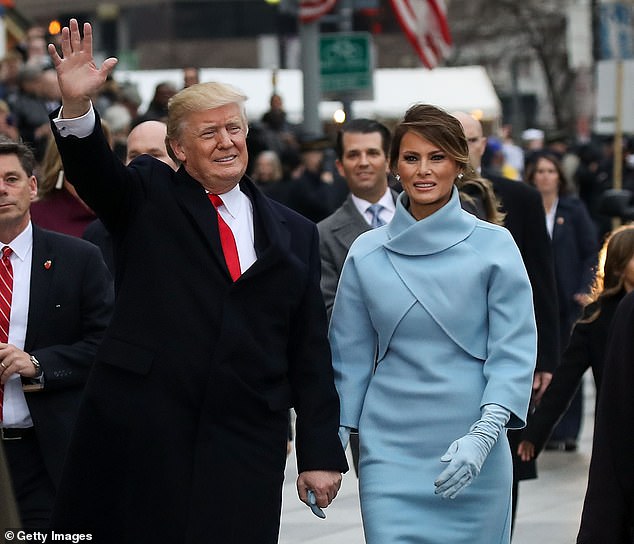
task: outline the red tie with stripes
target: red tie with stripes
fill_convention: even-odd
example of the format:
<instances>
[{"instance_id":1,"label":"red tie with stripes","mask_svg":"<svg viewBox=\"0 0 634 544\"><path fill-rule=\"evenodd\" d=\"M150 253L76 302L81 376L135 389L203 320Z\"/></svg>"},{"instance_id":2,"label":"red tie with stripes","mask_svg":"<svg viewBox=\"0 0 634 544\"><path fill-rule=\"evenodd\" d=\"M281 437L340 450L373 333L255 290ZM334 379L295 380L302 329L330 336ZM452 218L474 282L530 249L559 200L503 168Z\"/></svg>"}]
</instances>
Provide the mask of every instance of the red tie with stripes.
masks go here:
<instances>
[{"instance_id":1,"label":"red tie with stripes","mask_svg":"<svg viewBox=\"0 0 634 544\"><path fill-rule=\"evenodd\" d=\"M218 211L218 207L224 204L221 198L215 194L209 193L208 195L210 200L216 209L221 243L226 263L233 281L237 280L241 274L240 263L235 239L231 230Z\"/></svg>"},{"instance_id":2,"label":"red tie with stripes","mask_svg":"<svg viewBox=\"0 0 634 544\"><path fill-rule=\"evenodd\" d=\"M12 298L13 282L13 269L10 261L10 257L12 250L9 246L2 247L2 255L0 259L0 343L8 343L8 339L10 316ZM3 419L2 410L3 406L4 386L0 384L0 423Z\"/></svg>"}]
</instances>

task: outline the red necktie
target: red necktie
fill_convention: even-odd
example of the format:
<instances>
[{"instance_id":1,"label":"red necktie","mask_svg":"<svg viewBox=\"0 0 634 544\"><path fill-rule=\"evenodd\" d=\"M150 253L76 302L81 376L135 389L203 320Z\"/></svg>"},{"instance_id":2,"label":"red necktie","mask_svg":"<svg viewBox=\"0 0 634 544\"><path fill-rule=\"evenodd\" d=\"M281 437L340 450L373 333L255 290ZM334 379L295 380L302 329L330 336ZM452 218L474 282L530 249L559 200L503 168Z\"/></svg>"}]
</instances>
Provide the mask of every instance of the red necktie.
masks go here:
<instances>
[{"instance_id":1,"label":"red necktie","mask_svg":"<svg viewBox=\"0 0 634 544\"><path fill-rule=\"evenodd\" d=\"M6 246L2 248L2 255L0 259L0 343L8 343L8 339L10 316L12 298L13 280L13 271L10 259L12 251L10 247ZM4 386L0 384L0 423L3 419L2 414L2 409L4 393Z\"/></svg>"},{"instance_id":2,"label":"red necktie","mask_svg":"<svg viewBox=\"0 0 634 544\"><path fill-rule=\"evenodd\" d=\"M216 209L221 243L226 263L233 281L237 280L241 274L239 258L235 239L231 230L218 211L218 207L224 204L221 198L215 194L209 193L208 195L210 200Z\"/></svg>"}]
</instances>

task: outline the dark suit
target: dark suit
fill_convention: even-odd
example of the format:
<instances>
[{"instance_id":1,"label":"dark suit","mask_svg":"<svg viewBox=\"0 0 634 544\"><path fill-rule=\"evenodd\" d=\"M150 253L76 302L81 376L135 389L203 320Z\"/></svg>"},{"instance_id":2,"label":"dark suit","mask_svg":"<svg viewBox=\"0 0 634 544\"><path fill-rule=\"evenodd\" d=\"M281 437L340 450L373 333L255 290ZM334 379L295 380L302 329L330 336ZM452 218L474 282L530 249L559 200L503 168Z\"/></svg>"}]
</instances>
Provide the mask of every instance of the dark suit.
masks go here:
<instances>
[{"instance_id":1,"label":"dark suit","mask_svg":"<svg viewBox=\"0 0 634 544\"><path fill-rule=\"evenodd\" d=\"M541 196L537 190L527 184L483 172L483 176L491 181L496 197L500 200L505 216L504 225L511 233L519 249L531 283L538 337L536 372L553 372L559 361L559 328L556 289L552 250L546 226L545 214ZM522 436L522 430L513 430L507 432L513 458L513 521L515 516L517 501L517 489L519 480L537 478L535 459L524 463L516 453Z\"/></svg>"},{"instance_id":2,"label":"dark suit","mask_svg":"<svg viewBox=\"0 0 634 544\"><path fill-rule=\"evenodd\" d=\"M253 205L256 261L235 283L231 281L221 249L216 213L202 186L181 167L177 172L152 157L142 156L126 167L111 153L98 125L89 138L56 137L66 174L86 202L95 210L111 233L115 251L117 304L87 388L70 454L70 469L65 475L57 504L54 527L91 530L106 543L202 542L267 544L277 542L288 431L288 408L296 407L296 447L299 471L316 470L346 471L347 463L337 435L339 410L326 334L326 314L319 287L319 253L316 227L294 212L265 197L247 177L239 185Z\"/></svg>"},{"instance_id":3,"label":"dark suit","mask_svg":"<svg viewBox=\"0 0 634 544\"><path fill-rule=\"evenodd\" d=\"M28 318L24 350L38 359L44 373L44 390L24 393L34 426L35 435L48 475L55 486L59 485L64 460L77 414L82 392L92 366L94 357L110 318L113 304L112 280L97 247L83 240L38 228L33 224L33 241ZM12 442L6 442L4 446L11 461ZM18 499L22 490L16 489Z\"/></svg>"},{"instance_id":4,"label":"dark suit","mask_svg":"<svg viewBox=\"0 0 634 544\"><path fill-rule=\"evenodd\" d=\"M589 293L597 262L598 246L596 229L582 201L571 197L560 197L557 205L552 236L552 244L555 266L555 274L557 285L560 333L560 346L563 351L568 344L573 326L581 314L583 308L573 297L580 293ZM583 411L583 392L579 388L563 418L559 422L552 435L552 440L557 441L575 442L580 429Z\"/></svg>"},{"instance_id":5,"label":"dark suit","mask_svg":"<svg viewBox=\"0 0 634 544\"><path fill-rule=\"evenodd\" d=\"M572 327L581 313L581 307L573 298L576 293L589 293L591 286L597 261L598 247L596 230L583 202L575 198L561 197L558 202L553 230L552 241L557 287L560 322L561 346L562 350L567 345Z\"/></svg>"},{"instance_id":6,"label":"dark suit","mask_svg":"<svg viewBox=\"0 0 634 544\"><path fill-rule=\"evenodd\" d=\"M631 292L623 298L616 311L608 342L596 414L591 462L579 533L576 542L580 544L631 544L634 540L634 443L634 437L631 431L634 424L634 404L631 399L634 386L634 336L634 293Z\"/></svg>"},{"instance_id":7,"label":"dark suit","mask_svg":"<svg viewBox=\"0 0 634 544\"><path fill-rule=\"evenodd\" d=\"M495 175L489 175L486 171L481 175L491 181L496 195L501 202L503 210L506 214L504 225L510 232L519 248L532 286L538 335L538 348L536 372L553 372L559 361L559 336L557 298L554 270L554 261L550 241L546 227L546 221L541 196L537 190L525 183L511 180Z\"/></svg>"}]
</instances>

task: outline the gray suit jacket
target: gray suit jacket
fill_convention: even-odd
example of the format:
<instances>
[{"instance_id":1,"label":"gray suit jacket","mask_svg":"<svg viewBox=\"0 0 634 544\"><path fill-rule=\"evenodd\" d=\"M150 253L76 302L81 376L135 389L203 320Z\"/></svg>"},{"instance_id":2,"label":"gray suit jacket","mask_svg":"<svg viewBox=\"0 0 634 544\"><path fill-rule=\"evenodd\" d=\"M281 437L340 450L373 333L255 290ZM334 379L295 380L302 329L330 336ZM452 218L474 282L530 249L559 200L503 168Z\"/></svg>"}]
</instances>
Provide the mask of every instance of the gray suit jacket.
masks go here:
<instances>
[{"instance_id":1,"label":"gray suit jacket","mask_svg":"<svg viewBox=\"0 0 634 544\"><path fill-rule=\"evenodd\" d=\"M320 240L321 272L321 280L320 284L329 319L331 314L339 279L349 248L359 235L372 229L353 203L351 195L348 195L343 204L332 214L317 224ZM398 193L391 190L393 199L396 200Z\"/></svg>"}]
</instances>

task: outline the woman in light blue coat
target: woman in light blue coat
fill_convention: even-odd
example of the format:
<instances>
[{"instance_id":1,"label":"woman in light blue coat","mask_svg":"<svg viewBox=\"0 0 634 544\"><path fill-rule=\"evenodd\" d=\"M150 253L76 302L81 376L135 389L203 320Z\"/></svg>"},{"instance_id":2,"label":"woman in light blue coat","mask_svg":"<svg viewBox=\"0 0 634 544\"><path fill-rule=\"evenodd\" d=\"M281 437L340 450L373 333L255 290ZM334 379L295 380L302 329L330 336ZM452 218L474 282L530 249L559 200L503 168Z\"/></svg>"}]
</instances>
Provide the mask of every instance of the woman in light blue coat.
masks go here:
<instances>
[{"instance_id":1,"label":"woman in light blue coat","mask_svg":"<svg viewBox=\"0 0 634 544\"><path fill-rule=\"evenodd\" d=\"M412 106L396 129L390 158L391 168L399 176L403 188L392 223L361 235L351 248L342 273L333 310L330 333L336 382L341 402L341 434L344 441L350 429L358 429L360 438L360 499L367 544L494 544L510 542L512 463L504 429L523 427L529 403L536 352L536 334L530 284L519 252L506 229L482 221L461 209L455 181L476 175L468 165L468 147L459 121L434 106Z\"/></svg>"}]
</instances>

